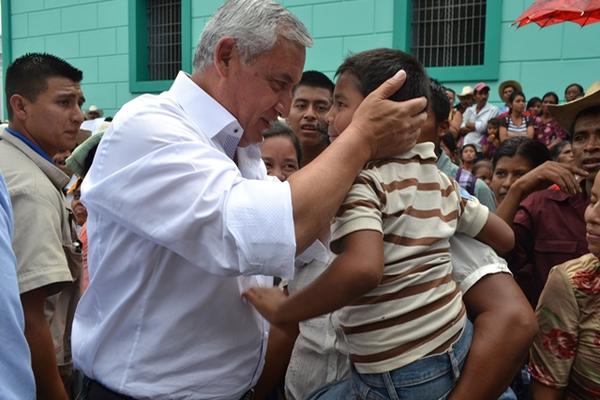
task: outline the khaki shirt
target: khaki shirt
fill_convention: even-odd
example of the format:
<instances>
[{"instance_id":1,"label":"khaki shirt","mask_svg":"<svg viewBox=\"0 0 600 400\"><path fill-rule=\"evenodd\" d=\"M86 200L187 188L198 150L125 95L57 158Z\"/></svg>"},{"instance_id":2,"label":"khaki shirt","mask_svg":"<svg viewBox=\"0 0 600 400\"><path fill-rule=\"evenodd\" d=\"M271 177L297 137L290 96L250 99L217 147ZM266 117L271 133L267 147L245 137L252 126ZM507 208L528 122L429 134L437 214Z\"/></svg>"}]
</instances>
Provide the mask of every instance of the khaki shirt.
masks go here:
<instances>
[{"instance_id":1,"label":"khaki shirt","mask_svg":"<svg viewBox=\"0 0 600 400\"><path fill-rule=\"evenodd\" d=\"M46 303L45 311L53 337L58 366L71 363L70 344L70 330L78 294L76 281L79 277L81 265L81 257L73 243L77 238L70 217L70 209L66 202L62 189L69 181L68 176L20 140L3 130L0 134L0 171L3 175L9 189L14 215L14 230L13 247L17 260L17 272L20 294L43 287L47 287L49 296Z\"/></svg>"}]
</instances>

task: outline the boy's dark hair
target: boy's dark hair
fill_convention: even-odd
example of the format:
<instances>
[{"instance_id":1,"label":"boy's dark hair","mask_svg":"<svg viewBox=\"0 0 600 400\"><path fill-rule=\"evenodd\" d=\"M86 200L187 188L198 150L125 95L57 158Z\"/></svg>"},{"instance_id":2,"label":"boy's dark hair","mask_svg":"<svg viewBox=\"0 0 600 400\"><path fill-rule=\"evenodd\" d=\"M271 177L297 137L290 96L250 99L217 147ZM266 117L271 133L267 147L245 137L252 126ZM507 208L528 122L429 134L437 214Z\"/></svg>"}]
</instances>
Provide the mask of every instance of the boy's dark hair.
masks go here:
<instances>
[{"instance_id":1,"label":"boy's dark hair","mask_svg":"<svg viewBox=\"0 0 600 400\"><path fill-rule=\"evenodd\" d=\"M62 59L53 55L45 53L28 53L16 59L7 69L6 74L5 88L8 116L10 121L12 118L12 109L10 106L10 99L14 94L18 94L24 97L30 101L35 101L38 95L47 89L47 80L52 77L62 77L67 78L75 82L81 82L83 75L82 71L74 67Z\"/></svg>"},{"instance_id":2,"label":"boy's dark hair","mask_svg":"<svg viewBox=\"0 0 600 400\"><path fill-rule=\"evenodd\" d=\"M500 123L499 119L494 117L494 118L489 119L487 123L488 127L490 125L497 127L498 129L500 125Z\"/></svg>"},{"instance_id":3,"label":"boy's dark hair","mask_svg":"<svg viewBox=\"0 0 600 400\"><path fill-rule=\"evenodd\" d=\"M263 138L265 139L273 137L285 137L290 139L295 149L299 165L302 161L302 152L300 143L298 138L294 133L293 129L286 124L282 122L276 120L271 123L269 128L265 129L262 133Z\"/></svg>"},{"instance_id":4,"label":"boy's dark hair","mask_svg":"<svg viewBox=\"0 0 600 400\"><path fill-rule=\"evenodd\" d=\"M430 88L430 94L429 103L434 113L435 117L436 127L440 125L443 121L447 120L450 112L451 107L449 101L446 91L447 90L440 82L433 78L429 78Z\"/></svg>"},{"instance_id":5,"label":"boy's dark hair","mask_svg":"<svg viewBox=\"0 0 600 400\"><path fill-rule=\"evenodd\" d=\"M332 80L323 73L318 71L313 70L309 70L303 72L300 82L295 86L294 90L301 86L307 86L317 88L322 88L328 90L332 95L335 86Z\"/></svg>"},{"instance_id":6,"label":"boy's dark hair","mask_svg":"<svg viewBox=\"0 0 600 400\"><path fill-rule=\"evenodd\" d=\"M539 141L530 139L525 137L514 137L508 139L501 143L493 157L493 168L495 169L499 159L503 157L507 157L511 158L518 155L530 161L533 169L547 161L551 160L550 153L546 146Z\"/></svg>"},{"instance_id":7,"label":"boy's dark hair","mask_svg":"<svg viewBox=\"0 0 600 400\"><path fill-rule=\"evenodd\" d=\"M358 53L346 58L337 70L335 75L338 76L344 73L349 73L353 75L359 83L359 89L363 96L366 96L377 88L385 81L395 75L399 70L403 69L406 73L407 78L403 86L389 98L395 101L402 101L419 97L424 96L429 100L430 96L429 79L421 63L414 57L407 53L397 50L385 48L379 48Z\"/></svg>"}]
</instances>

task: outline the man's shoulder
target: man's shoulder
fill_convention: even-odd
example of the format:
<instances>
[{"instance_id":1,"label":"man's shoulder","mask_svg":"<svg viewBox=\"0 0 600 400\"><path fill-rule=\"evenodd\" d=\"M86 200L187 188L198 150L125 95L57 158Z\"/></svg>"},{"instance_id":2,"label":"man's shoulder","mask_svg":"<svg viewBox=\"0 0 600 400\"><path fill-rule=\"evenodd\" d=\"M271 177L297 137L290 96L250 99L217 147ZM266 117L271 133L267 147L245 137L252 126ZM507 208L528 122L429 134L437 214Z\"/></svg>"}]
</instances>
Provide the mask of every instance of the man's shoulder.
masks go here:
<instances>
[{"instance_id":1,"label":"man's shoulder","mask_svg":"<svg viewBox=\"0 0 600 400\"><path fill-rule=\"evenodd\" d=\"M3 175L11 196L20 193L33 193L41 194L56 191L55 187L43 171L25 154L12 145L4 141L0 140L0 171Z\"/></svg>"},{"instance_id":2,"label":"man's shoulder","mask_svg":"<svg viewBox=\"0 0 600 400\"><path fill-rule=\"evenodd\" d=\"M572 195L566 193L561 190L554 188L547 188L549 189L540 190L532 193L523 200L521 204L524 206L538 206L539 204L564 202L570 199Z\"/></svg>"}]
</instances>

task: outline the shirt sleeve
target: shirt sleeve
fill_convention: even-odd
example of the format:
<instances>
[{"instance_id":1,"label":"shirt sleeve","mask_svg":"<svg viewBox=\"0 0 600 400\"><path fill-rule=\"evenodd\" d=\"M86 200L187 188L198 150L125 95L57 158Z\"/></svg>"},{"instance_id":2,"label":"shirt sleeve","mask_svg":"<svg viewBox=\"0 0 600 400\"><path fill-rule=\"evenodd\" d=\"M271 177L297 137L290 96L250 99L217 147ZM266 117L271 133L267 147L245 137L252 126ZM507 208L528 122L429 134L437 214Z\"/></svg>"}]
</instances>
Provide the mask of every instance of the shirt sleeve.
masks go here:
<instances>
[{"instance_id":1,"label":"shirt sleeve","mask_svg":"<svg viewBox=\"0 0 600 400\"><path fill-rule=\"evenodd\" d=\"M20 294L52 284L72 281L72 276L70 272L64 250L63 245L70 245L62 242L62 236L61 219L56 205L52 204L50 200L35 193L13 193L12 200L14 220L19 222L14 225L13 247L17 261L17 272Z\"/></svg>"},{"instance_id":2,"label":"shirt sleeve","mask_svg":"<svg viewBox=\"0 0 600 400\"><path fill-rule=\"evenodd\" d=\"M270 275L292 278L295 250L295 237L290 188L289 184L271 180L244 179L235 163L199 133L178 114L172 115L167 106L157 110L164 119L161 123L147 116L131 117L121 122L115 121L104 136L97 153L94 165L84 181L82 199L91 214L96 214L100 221L107 218L146 240L167 248L190 263L218 275ZM88 223L89 236L94 228Z\"/></svg>"},{"instance_id":3,"label":"shirt sleeve","mask_svg":"<svg viewBox=\"0 0 600 400\"><path fill-rule=\"evenodd\" d=\"M462 211L458 222L457 231L467 234L468 236L475 237L481 230L487 221L489 212L488 208L483 205L476 198L472 197L468 199L460 199Z\"/></svg>"},{"instance_id":4,"label":"shirt sleeve","mask_svg":"<svg viewBox=\"0 0 600 400\"><path fill-rule=\"evenodd\" d=\"M558 389L568 385L571 368L577 353L579 328L578 330L579 309L568 275L561 264L551 270L545 287L541 295L536 311L539 329L530 352L530 359L529 368L533 379L545 385Z\"/></svg>"},{"instance_id":5,"label":"shirt sleeve","mask_svg":"<svg viewBox=\"0 0 600 400\"><path fill-rule=\"evenodd\" d=\"M374 230L383 233L382 211L381 210L382 204L380 199L383 193L378 186L377 179L367 172L363 170L353 184L337 214L332 227L331 247L332 251L338 253L340 249L338 241L350 233L362 230Z\"/></svg>"},{"instance_id":6,"label":"shirt sleeve","mask_svg":"<svg viewBox=\"0 0 600 400\"><path fill-rule=\"evenodd\" d=\"M472 122L473 114L473 112L471 108L470 107L465 110L464 115L460 128L466 128L466 124L469 122Z\"/></svg>"},{"instance_id":7,"label":"shirt sleeve","mask_svg":"<svg viewBox=\"0 0 600 400\"><path fill-rule=\"evenodd\" d=\"M450 245L453 269L452 270L453 278L464 295L472 286L485 276L498 273L510 273L505 260L497 255L491 247L479 241L464 234L459 233L450 238Z\"/></svg>"}]
</instances>

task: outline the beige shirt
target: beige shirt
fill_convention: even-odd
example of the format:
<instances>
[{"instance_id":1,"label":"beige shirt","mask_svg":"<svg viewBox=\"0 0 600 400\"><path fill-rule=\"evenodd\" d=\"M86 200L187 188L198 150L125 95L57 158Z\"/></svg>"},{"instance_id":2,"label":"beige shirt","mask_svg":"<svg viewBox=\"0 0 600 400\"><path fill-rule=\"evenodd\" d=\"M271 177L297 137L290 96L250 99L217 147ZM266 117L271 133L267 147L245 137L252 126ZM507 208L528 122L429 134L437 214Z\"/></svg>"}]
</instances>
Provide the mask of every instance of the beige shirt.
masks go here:
<instances>
[{"instance_id":1,"label":"beige shirt","mask_svg":"<svg viewBox=\"0 0 600 400\"><path fill-rule=\"evenodd\" d=\"M3 175L9 189L14 217L14 230L13 247L17 260L17 272L20 294L46 286L49 292L45 311L53 337L58 365L70 364L70 329L77 296L77 286L73 281L79 277L81 258L73 244L76 236L69 217L70 211L61 189L70 181L68 176L17 138L4 130L0 135L0 171Z\"/></svg>"}]
</instances>

